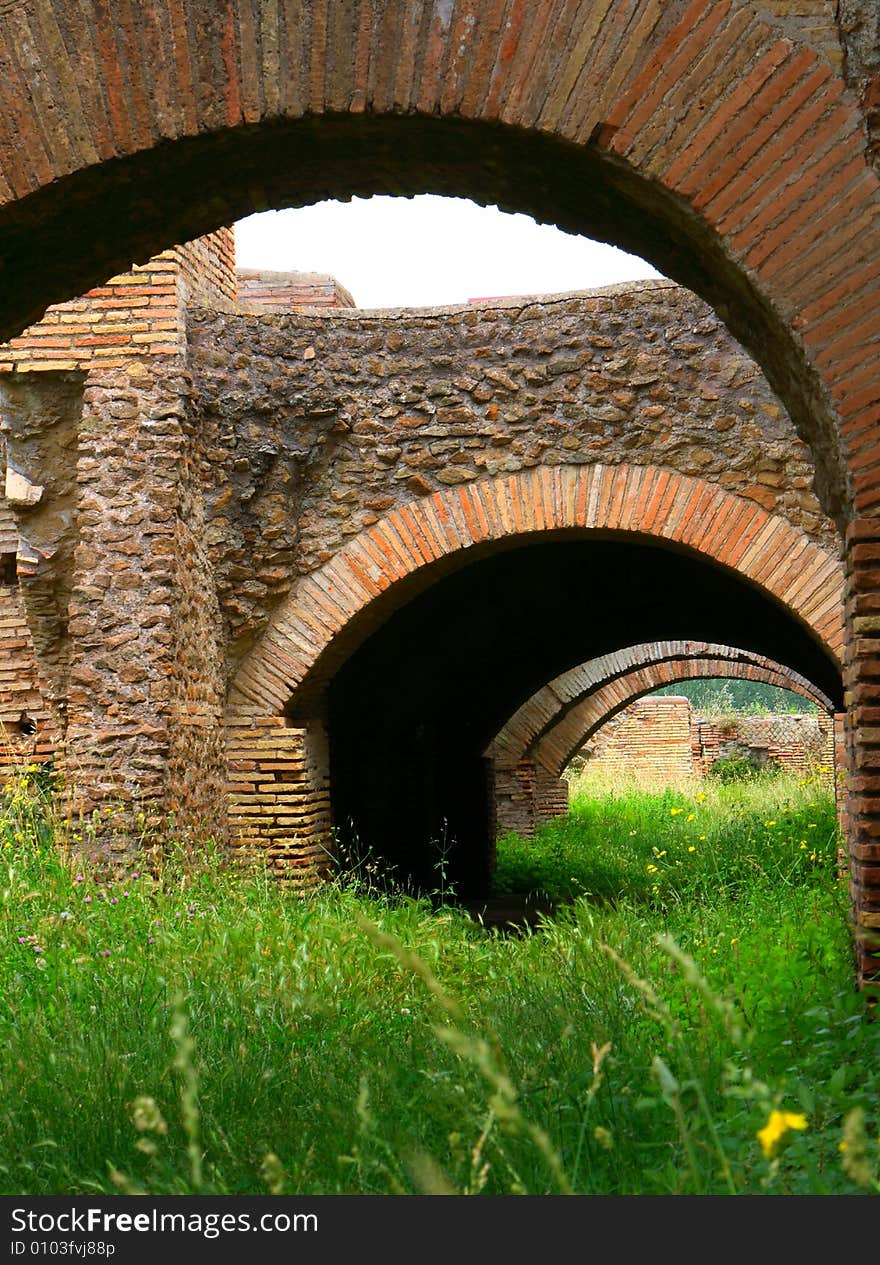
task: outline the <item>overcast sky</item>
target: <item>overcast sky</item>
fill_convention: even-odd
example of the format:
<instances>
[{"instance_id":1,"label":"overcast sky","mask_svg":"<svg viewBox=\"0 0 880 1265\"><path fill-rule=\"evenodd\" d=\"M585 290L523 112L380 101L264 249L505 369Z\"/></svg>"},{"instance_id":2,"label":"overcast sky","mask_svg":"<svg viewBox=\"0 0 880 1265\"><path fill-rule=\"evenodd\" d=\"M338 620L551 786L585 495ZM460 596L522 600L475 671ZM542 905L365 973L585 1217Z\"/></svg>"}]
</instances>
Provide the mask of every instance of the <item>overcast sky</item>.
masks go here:
<instances>
[{"instance_id":1,"label":"overcast sky","mask_svg":"<svg viewBox=\"0 0 880 1265\"><path fill-rule=\"evenodd\" d=\"M621 281L660 276L649 264L614 248L537 223L526 215L501 213L497 208L482 208L466 200L425 195L412 198L375 197L343 203L325 202L301 209L272 211L248 217L235 225L238 267L250 269L328 273L350 291L358 307L431 306L466 302L470 299L581 290Z\"/></svg>"}]
</instances>

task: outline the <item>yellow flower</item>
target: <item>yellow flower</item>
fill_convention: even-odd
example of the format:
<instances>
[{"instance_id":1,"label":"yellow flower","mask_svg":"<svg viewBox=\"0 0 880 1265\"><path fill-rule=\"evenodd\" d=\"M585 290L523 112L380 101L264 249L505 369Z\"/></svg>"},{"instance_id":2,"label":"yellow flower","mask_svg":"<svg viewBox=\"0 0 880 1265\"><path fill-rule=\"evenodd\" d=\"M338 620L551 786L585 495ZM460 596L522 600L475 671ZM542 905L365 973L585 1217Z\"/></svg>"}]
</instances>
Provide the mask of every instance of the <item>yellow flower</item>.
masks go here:
<instances>
[{"instance_id":1,"label":"yellow flower","mask_svg":"<svg viewBox=\"0 0 880 1265\"><path fill-rule=\"evenodd\" d=\"M704 792L699 792L695 797L696 803L701 803L705 800L706 796Z\"/></svg>"},{"instance_id":2,"label":"yellow flower","mask_svg":"<svg viewBox=\"0 0 880 1265\"><path fill-rule=\"evenodd\" d=\"M803 1130L807 1128L807 1119L805 1114L781 1111L774 1109L770 1113L767 1123L756 1135L760 1142L765 1158L771 1158L775 1155L782 1137L790 1130Z\"/></svg>"},{"instance_id":3,"label":"yellow flower","mask_svg":"<svg viewBox=\"0 0 880 1265\"><path fill-rule=\"evenodd\" d=\"M764 823L766 827L773 827L776 825L776 821L774 818L773 820L769 820Z\"/></svg>"},{"instance_id":4,"label":"yellow flower","mask_svg":"<svg viewBox=\"0 0 880 1265\"><path fill-rule=\"evenodd\" d=\"M688 848L688 853L692 853L696 851L696 849L694 845L690 845Z\"/></svg>"},{"instance_id":5,"label":"yellow flower","mask_svg":"<svg viewBox=\"0 0 880 1265\"><path fill-rule=\"evenodd\" d=\"M685 810L681 807L677 808L670 808L670 815L677 815L683 812Z\"/></svg>"},{"instance_id":6,"label":"yellow flower","mask_svg":"<svg viewBox=\"0 0 880 1265\"><path fill-rule=\"evenodd\" d=\"M658 873L658 867L652 864L648 864L646 868L648 873Z\"/></svg>"},{"instance_id":7,"label":"yellow flower","mask_svg":"<svg viewBox=\"0 0 880 1265\"><path fill-rule=\"evenodd\" d=\"M686 819L689 822L695 820L696 813L691 812Z\"/></svg>"}]
</instances>

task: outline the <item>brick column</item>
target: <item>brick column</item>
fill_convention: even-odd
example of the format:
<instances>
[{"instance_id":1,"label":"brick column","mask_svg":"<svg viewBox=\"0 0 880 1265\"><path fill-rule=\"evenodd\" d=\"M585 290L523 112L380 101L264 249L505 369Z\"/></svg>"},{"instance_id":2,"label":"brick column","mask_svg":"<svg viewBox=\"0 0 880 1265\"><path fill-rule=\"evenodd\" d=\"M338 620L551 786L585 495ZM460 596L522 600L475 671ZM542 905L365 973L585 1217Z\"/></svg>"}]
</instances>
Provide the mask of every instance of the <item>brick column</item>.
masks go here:
<instances>
[{"instance_id":1,"label":"brick column","mask_svg":"<svg viewBox=\"0 0 880 1265\"><path fill-rule=\"evenodd\" d=\"M540 766L537 766L535 788L536 812L536 824L540 824L555 817L566 814L569 807L569 786L566 779L559 777Z\"/></svg>"},{"instance_id":2,"label":"brick column","mask_svg":"<svg viewBox=\"0 0 880 1265\"><path fill-rule=\"evenodd\" d=\"M536 793L537 767L532 759L522 758L514 767L494 762L491 771L491 794L493 814L493 841L497 836L512 831L526 838L533 837L536 823Z\"/></svg>"},{"instance_id":3,"label":"brick column","mask_svg":"<svg viewBox=\"0 0 880 1265\"><path fill-rule=\"evenodd\" d=\"M847 636L845 673L848 719L846 738L848 846L858 975L861 986L868 988L880 984L880 518L854 520L846 530L847 590L846 600Z\"/></svg>"},{"instance_id":4,"label":"brick column","mask_svg":"<svg viewBox=\"0 0 880 1265\"><path fill-rule=\"evenodd\" d=\"M77 532L68 620L69 654L65 746L71 809L76 816L99 811L102 826L94 845L97 853L127 853L137 848L143 830L164 829L173 814L175 830L203 835L224 833L222 710L223 686L219 617L211 570L204 555L199 466L188 410L189 381L180 361L165 359L161 364L137 363L91 376L84 395L77 464Z\"/></svg>"},{"instance_id":5,"label":"brick column","mask_svg":"<svg viewBox=\"0 0 880 1265\"><path fill-rule=\"evenodd\" d=\"M308 889L325 877L330 867L331 827L327 742L323 725L316 720L306 728L290 728L282 717L255 717L243 712L230 712L226 719L226 742L228 758L228 803L229 835L233 858L245 867L264 866L272 877L295 889Z\"/></svg>"},{"instance_id":6,"label":"brick column","mask_svg":"<svg viewBox=\"0 0 880 1265\"><path fill-rule=\"evenodd\" d=\"M832 716L833 734L833 758L832 762L834 790L838 824L844 840L849 837L849 829L847 811L847 778L846 773L847 751L847 713L841 712Z\"/></svg>"}]
</instances>

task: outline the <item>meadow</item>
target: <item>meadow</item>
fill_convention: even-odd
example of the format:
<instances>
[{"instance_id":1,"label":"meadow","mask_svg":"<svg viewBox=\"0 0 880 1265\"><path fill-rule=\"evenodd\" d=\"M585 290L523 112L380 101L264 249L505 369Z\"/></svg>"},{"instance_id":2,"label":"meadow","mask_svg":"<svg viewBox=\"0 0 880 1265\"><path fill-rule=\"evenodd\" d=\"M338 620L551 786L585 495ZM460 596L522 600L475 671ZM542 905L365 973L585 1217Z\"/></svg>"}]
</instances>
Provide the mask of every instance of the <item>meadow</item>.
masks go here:
<instances>
[{"instance_id":1,"label":"meadow","mask_svg":"<svg viewBox=\"0 0 880 1265\"><path fill-rule=\"evenodd\" d=\"M444 895L417 899L361 877L341 876L306 898L294 897L259 875L230 869L215 848L187 849L170 833L162 865L105 875L64 848L48 789L28 775L6 790L0 818L0 1191L18 1195L146 1192L150 1194L875 1194L880 1192L880 1031L864 993L855 992L847 892L832 796L820 781L768 774L659 792L578 783L569 815L541 827L535 840L499 840L496 888L552 897L556 913L518 931L485 929Z\"/></svg>"}]
</instances>

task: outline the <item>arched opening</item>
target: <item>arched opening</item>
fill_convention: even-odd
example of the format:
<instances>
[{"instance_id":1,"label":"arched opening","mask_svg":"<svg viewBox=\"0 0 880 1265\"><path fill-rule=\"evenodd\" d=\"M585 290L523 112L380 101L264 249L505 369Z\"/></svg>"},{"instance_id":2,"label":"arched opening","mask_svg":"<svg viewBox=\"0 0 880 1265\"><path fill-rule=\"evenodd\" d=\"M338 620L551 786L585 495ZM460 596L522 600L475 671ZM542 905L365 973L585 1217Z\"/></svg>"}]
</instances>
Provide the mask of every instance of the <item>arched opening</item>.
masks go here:
<instances>
[{"instance_id":1,"label":"arched opening","mask_svg":"<svg viewBox=\"0 0 880 1265\"><path fill-rule=\"evenodd\" d=\"M332 3L294 15L274 5L260 11L193 0L185 22L176 4L151 7L149 21L115 12L109 30L89 3L65 10L64 23L4 18L8 45L0 246L5 272L0 334L13 334L54 300L75 295L121 267L257 209L356 193L433 191L467 195L620 244L704 296L759 362L815 455L820 498L842 531L849 522L853 570L850 620L872 620L876 531L870 520L880 502L876 428L880 398L876 324L877 179L866 158L865 118L823 55L780 36L779 29L748 5L645 1L625 7L551 1L532 22L503 18L495 5L464 13L418 2L379 9ZM854 718L852 762L870 767L873 647L871 637L852 637L851 676L867 709ZM876 917L876 855L865 841L856 883L868 926ZM857 799L869 840L873 807Z\"/></svg>"},{"instance_id":2,"label":"arched opening","mask_svg":"<svg viewBox=\"0 0 880 1265\"><path fill-rule=\"evenodd\" d=\"M348 847L368 848L394 868L399 879L429 889L441 857L449 880L461 896L476 897L486 894L491 864L491 793L483 751L506 717L544 681L586 659L608 653L637 634L642 642L691 637L711 642L727 638L761 655L784 661L840 702L840 672L829 652L781 606L744 579L688 552L641 539L568 533L548 539L514 540L504 548L476 550L466 565L424 589L377 627L335 672L326 689L325 721L328 735L331 799L336 826Z\"/></svg>"}]
</instances>

